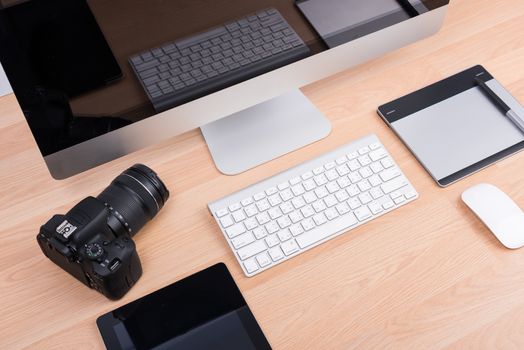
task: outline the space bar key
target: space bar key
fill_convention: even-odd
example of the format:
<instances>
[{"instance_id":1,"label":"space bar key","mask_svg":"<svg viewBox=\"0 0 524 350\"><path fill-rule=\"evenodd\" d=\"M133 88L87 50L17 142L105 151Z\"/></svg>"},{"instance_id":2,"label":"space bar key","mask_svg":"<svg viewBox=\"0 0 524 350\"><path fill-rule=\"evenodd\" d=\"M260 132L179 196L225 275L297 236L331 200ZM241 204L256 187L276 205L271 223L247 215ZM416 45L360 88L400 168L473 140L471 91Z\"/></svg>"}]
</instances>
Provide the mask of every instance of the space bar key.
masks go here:
<instances>
[{"instance_id":1,"label":"space bar key","mask_svg":"<svg viewBox=\"0 0 524 350\"><path fill-rule=\"evenodd\" d=\"M346 230L358 223L358 221L353 213L349 213L345 215L327 223L310 231L304 233L296 237L296 240L301 249L303 249L309 246L344 230Z\"/></svg>"}]
</instances>

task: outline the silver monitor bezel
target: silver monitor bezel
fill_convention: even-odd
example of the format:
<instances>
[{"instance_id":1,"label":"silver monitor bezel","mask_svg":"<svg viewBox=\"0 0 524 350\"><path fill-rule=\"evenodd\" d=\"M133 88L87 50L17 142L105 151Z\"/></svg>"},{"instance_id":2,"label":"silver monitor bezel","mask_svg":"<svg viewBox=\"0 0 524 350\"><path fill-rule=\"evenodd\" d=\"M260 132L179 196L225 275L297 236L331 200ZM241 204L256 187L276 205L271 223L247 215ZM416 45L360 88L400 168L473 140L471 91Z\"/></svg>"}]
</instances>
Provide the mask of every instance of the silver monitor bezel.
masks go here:
<instances>
[{"instance_id":1,"label":"silver monitor bezel","mask_svg":"<svg viewBox=\"0 0 524 350\"><path fill-rule=\"evenodd\" d=\"M47 166L53 178L63 179L105 163L130 153L155 144L227 116L295 89L312 83L434 34L441 28L449 5L445 5L438 8L332 49L327 50L294 63L259 76L132 124L44 157Z\"/></svg>"}]
</instances>

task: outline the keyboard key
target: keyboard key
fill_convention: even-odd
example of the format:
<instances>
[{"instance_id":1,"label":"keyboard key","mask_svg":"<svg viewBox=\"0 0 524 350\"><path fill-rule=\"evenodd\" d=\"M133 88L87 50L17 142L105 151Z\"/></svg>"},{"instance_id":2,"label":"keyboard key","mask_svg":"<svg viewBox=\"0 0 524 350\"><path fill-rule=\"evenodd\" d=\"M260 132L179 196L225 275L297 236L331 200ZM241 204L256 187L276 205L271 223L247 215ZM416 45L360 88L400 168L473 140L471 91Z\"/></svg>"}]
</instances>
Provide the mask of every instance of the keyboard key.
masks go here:
<instances>
[{"instance_id":1,"label":"keyboard key","mask_svg":"<svg viewBox=\"0 0 524 350\"><path fill-rule=\"evenodd\" d=\"M265 228L269 235L270 234L276 233L279 229L279 227L277 223L273 221L269 223L265 226Z\"/></svg>"},{"instance_id":2,"label":"keyboard key","mask_svg":"<svg viewBox=\"0 0 524 350\"><path fill-rule=\"evenodd\" d=\"M351 198L351 199L347 201L347 203L353 211L354 210L362 205L358 198Z\"/></svg>"},{"instance_id":3,"label":"keyboard key","mask_svg":"<svg viewBox=\"0 0 524 350\"><path fill-rule=\"evenodd\" d=\"M340 190L340 188L336 182L331 182L326 185L326 190L327 188L328 192L332 194Z\"/></svg>"},{"instance_id":4,"label":"keyboard key","mask_svg":"<svg viewBox=\"0 0 524 350\"><path fill-rule=\"evenodd\" d=\"M253 203L253 198L251 197L249 197L241 201L241 205L244 206L244 207L249 205Z\"/></svg>"},{"instance_id":5,"label":"keyboard key","mask_svg":"<svg viewBox=\"0 0 524 350\"><path fill-rule=\"evenodd\" d=\"M248 232L247 232L232 239L231 241L234 247L237 249L241 248L255 241L255 238L252 233Z\"/></svg>"},{"instance_id":6,"label":"keyboard key","mask_svg":"<svg viewBox=\"0 0 524 350\"><path fill-rule=\"evenodd\" d=\"M145 70L150 69L154 67L156 67L161 63L156 59L154 59L135 66L135 69L139 72L141 72Z\"/></svg>"},{"instance_id":7,"label":"keyboard key","mask_svg":"<svg viewBox=\"0 0 524 350\"><path fill-rule=\"evenodd\" d=\"M269 222L270 220L269 215L267 213L263 213L258 215L257 214L256 218L260 225L263 225Z\"/></svg>"},{"instance_id":8,"label":"keyboard key","mask_svg":"<svg viewBox=\"0 0 524 350\"><path fill-rule=\"evenodd\" d=\"M238 223L240 224L236 224L226 229L226 234L229 236L227 237L233 238L247 231L244 224L242 223Z\"/></svg>"},{"instance_id":9,"label":"keyboard key","mask_svg":"<svg viewBox=\"0 0 524 350\"><path fill-rule=\"evenodd\" d=\"M339 176L343 176L349 174L350 172L350 170L346 164L344 164L336 168L336 170L339 175Z\"/></svg>"},{"instance_id":10,"label":"keyboard key","mask_svg":"<svg viewBox=\"0 0 524 350\"><path fill-rule=\"evenodd\" d=\"M305 203L304 199L301 198L303 197L297 197L299 198L294 198L292 201L292 203L295 208L295 209L299 209L303 207L303 206L307 204Z\"/></svg>"},{"instance_id":11,"label":"keyboard key","mask_svg":"<svg viewBox=\"0 0 524 350\"><path fill-rule=\"evenodd\" d=\"M360 194L358 197L362 204L364 204L364 205L372 201L372 198L369 193L362 193L364 194Z\"/></svg>"},{"instance_id":12,"label":"keyboard key","mask_svg":"<svg viewBox=\"0 0 524 350\"><path fill-rule=\"evenodd\" d=\"M258 255L257 254L256 259L260 267L265 267L271 264L271 260L270 259L266 253L262 253Z\"/></svg>"},{"instance_id":13,"label":"keyboard key","mask_svg":"<svg viewBox=\"0 0 524 350\"><path fill-rule=\"evenodd\" d=\"M314 228L315 226L314 222L311 218L307 218L301 222L302 226L305 231L308 231Z\"/></svg>"},{"instance_id":14,"label":"keyboard key","mask_svg":"<svg viewBox=\"0 0 524 350\"><path fill-rule=\"evenodd\" d=\"M383 194L380 188L374 188L369 191L369 192L373 198L373 199L377 199L383 196Z\"/></svg>"},{"instance_id":15,"label":"keyboard key","mask_svg":"<svg viewBox=\"0 0 524 350\"><path fill-rule=\"evenodd\" d=\"M346 188L347 186L351 185L351 180L346 176L342 177L337 180L338 185L342 188Z\"/></svg>"},{"instance_id":16,"label":"keyboard key","mask_svg":"<svg viewBox=\"0 0 524 350\"><path fill-rule=\"evenodd\" d=\"M231 205L230 204L229 209L232 213L233 212L241 208L241 204L239 203L235 203Z\"/></svg>"},{"instance_id":17,"label":"keyboard key","mask_svg":"<svg viewBox=\"0 0 524 350\"><path fill-rule=\"evenodd\" d=\"M327 222L327 218L326 217L323 213L320 213L313 216L313 219L316 225L319 226Z\"/></svg>"},{"instance_id":18,"label":"keyboard key","mask_svg":"<svg viewBox=\"0 0 524 350\"><path fill-rule=\"evenodd\" d=\"M281 246L280 246L285 255L288 256L298 251L300 249L295 241L295 240L292 239L282 243Z\"/></svg>"},{"instance_id":19,"label":"keyboard key","mask_svg":"<svg viewBox=\"0 0 524 350\"><path fill-rule=\"evenodd\" d=\"M286 216L279 218L277 221L278 225L283 229L289 227L292 223L289 217L287 216Z\"/></svg>"},{"instance_id":20,"label":"keyboard key","mask_svg":"<svg viewBox=\"0 0 524 350\"><path fill-rule=\"evenodd\" d=\"M347 165L349 167L350 171L354 172L360 169L361 165L360 164L357 160L352 160L348 162Z\"/></svg>"},{"instance_id":21,"label":"keyboard key","mask_svg":"<svg viewBox=\"0 0 524 350\"><path fill-rule=\"evenodd\" d=\"M338 178L339 176L338 174L335 170L331 169L325 173L325 175L328 180L328 181L332 181Z\"/></svg>"},{"instance_id":22,"label":"keyboard key","mask_svg":"<svg viewBox=\"0 0 524 350\"><path fill-rule=\"evenodd\" d=\"M351 152L346 155L348 159L349 161L350 159L350 161L355 159L359 156L358 152L354 151L356 152Z\"/></svg>"},{"instance_id":23,"label":"keyboard key","mask_svg":"<svg viewBox=\"0 0 524 350\"><path fill-rule=\"evenodd\" d=\"M354 213L360 222L361 221L368 219L373 215L367 206L363 206L358 208L354 211Z\"/></svg>"},{"instance_id":24,"label":"keyboard key","mask_svg":"<svg viewBox=\"0 0 524 350\"><path fill-rule=\"evenodd\" d=\"M295 177L291 179L290 178L289 182L291 186L295 185L301 182L301 178L299 177Z\"/></svg>"},{"instance_id":25,"label":"keyboard key","mask_svg":"<svg viewBox=\"0 0 524 350\"><path fill-rule=\"evenodd\" d=\"M276 247L269 249L269 255L270 255L272 260L275 262L284 258L284 256L281 249L279 247Z\"/></svg>"},{"instance_id":26,"label":"keyboard key","mask_svg":"<svg viewBox=\"0 0 524 350\"><path fill-rule=\"evenodd\" d=\"M279 244L280 244L280 240L278 238L276 234L272 234L272 235L267 236L265 240L267 244L269 247L273 247Z\"/></svg>"},{"instance_id":27,"label":"keyboard key","mask_svg":"<svg viewBox=\"0 0 524 350\"><path fill-rule=\"evenodd\" d=\"M284 242L293 237L290 231L288 230L282 230L278 232L277 235L281 242Z\"/></svg>"},{"instance_id":28,"label":"keyboard key","mask_svg":"<svg viewBox=\"0 0 524 350\"><path fill-rule=\"evenodd\" d=\"M307 191L310 191L316 188L317 186L313 179L309 179L303 182L304 189Z\"/></svg>"},{"instance_id":29,"label":"keyboard key","mask_svg":"<svg viewBox=\"0 0 524 350\"><path fill-rule=\"evenodd\" d=\"M289 217L292 223L296 223L303 219L303 216L300 211L296 210L298 211L291 212L289 215Z\"/></svg>"},{"instance_id":30,"label":"keyboard key","mask_svg":"<svg viewBox=\"0 0 524 350\"><path fill-rule=\"evenodd\" d=\"M334 208L330 208L326 210L324 214L328 220L333 220L335 218L339 216L339 215L338 211Z\"/></svg>"},{"instance_id":31,"label":"keyboard key","mask_svg":"<svg viewBox=\"0 0 524 350\"><path fill-rule=\"evenodd\" d=\"M270 208L271 206L268 200L264 198L264 199L261 200L257 202L256 201L256 205L259 211L262 212Z\"/></svg>"},{"instance_id":32,"label":"keyboard key","mask_svg":"<svg viewBox=\"0 0 524 350\"><path fill-rule=\"evenodd\" d=\"M377 142L370 144L369 147L371 150L375 150L381 147L379 143Z\"/></svg>"},{"instance_id":33,"label":"keyboard key","mask_svg":"<svg viewBox=\"0 0 524 350\"><path fill-rule=\"evenodd\" d=\"M223 228L226 228L234 224L234 221L230 215L227 216L220 219L220 222Z\"/></svg>"},{"instance_id":34,"label":"keyboard key","mask_svg":"<svg viewBox=\"0 0 524 350\"><path fill-rule=\"evenodd\" d=\"M254 259L249 259L244 262L244 266L246 270L248 273L252 273L258 270L259 268L257 264Z\"/></svg>"},{"instance_id":35,"label":"keyboard key","mask_svg":"<svg viewBox=\"0 0 524 350\"><path fill-rule=\"evenodd\" d=\"M258 201L264 198L266 197L264 196L266 196L264 192L260 192L256 194L253 197L255 201Z\"/></svg>"},{"instance_id":36,"label":"keyboard key","mask_svg":"<svg viewBox=\"0 0 524 350\"><path fill-rule=\"evenodd\" d=\"M245 215L243 210L241 209L239 210L238 210L232 214L233 218L237 223L242 221L246 219L246 215Z\"/></svg>"},{"instance_id":37,"label":"keyboard key","mask_svg":"<svg viewBox=\"0 0 524 350\"><path fill-rule=\"evenodd\" d=\"M282 199L281 199L279 194L276 194L268 198L268 200L271 206L276 206L282 203Z\"/></svg>"},{"instance_id":38,"label":"keyboard key","mask_svg":"<svg viewBox=\"0 0 524 350\"><path fill-rule=\"evenodd\" d=\"M264 251L267 249L266 244L262 241L257 241L237 250L237 253L241 260L246 260L246 259L251 257Z\"/></svg>"},{"instance_id":39,"label":"keyboard key","mask_svg":"<svg viewBox=\"0 0 524 350\"><path fill-rule=\"evenodd\" d=\"M345 203L341 203L335 207L337 211L338 211L340 215L343 215L349 212L350 210L349 206Z\"/></svg>"},{"instance_id":40,"label":"keyboard key","mask_svg":"<svg viewBox=\"0 0 524 350\"><path fill-rule=\"evenodd\" d=\"M324 167L318 167L314 169L313 168L313 173L314 175L318 175L322 173L323 171L324 173Z\"/></svg>"},{"instance_id":41,"label":"keyboard key","mask_svg":"<svg viewBox=\"0 0 524 350\"><path fill-rule=\"evenodd\" d=\"M361 166L366 166L370 164L372 162L369 156L367 155L365 155L358 158L358 162L359 162Z\"/></svg>"},{"instance_id":42,"label":"keyboard key","mask_svg":"<svg viewBox=\"0 0 524 350\"><path fill-rule=\"evenodd\" d=\"M349 200L349 196L346 190L342 189L335 193L335 195L336 199L340 202L345 202L348 198Z\"/></svg>"},{"instance_id":43,"label":"keyboard key","mask_svg":"<svg viewBox=\"0 0 524 350\"><path fill-rule=\"evenodd\" d=\"M323 200L320 200L312 204L312 206L316 213L324 211L327 207Z\"/></svg>"},{"instance_id":44,"label":"keyboard key","mask_svg":"<svg viewBox=\"0 0 524 350\"><path fill-rule=\"evenodd\" d=\"M244 221L244 225L246 226L247 230L251 230L257 227L258 226L258 222L257 221L255 218L250 218Z\"/></svg>"},{"instance_id":45,"label":"keyboard key","mask_svg":"<svg viewBox=\"0 0 524 350\"><path fill-rule=\"evenodd\" d=\"M218 210L215 212L215 214L218 218L222 217L227 214L228 214L228 210L225 208Z\"/></svg>"},{"instance_id":46,"label":"keyboard key","mask_svg":"<svg viewBox=\"0 0 524 350\"><path fill-rule=\"evenodd\" d=\"M398 205L399 204L403 203L406 200L404 196L401 196L397 198L394 201L394 203Z\"/></svg>"},{"instance_id":47,"label":"keyboard key","mask_svg":"<svg viewBox=\"0 0 524 350\"><path fill-rule=\"evenodd\" d=\"M285 182L280 184L276 187L281 191L282 191L288 188L289 188L289 183L287 182Z\"/></svg>"},{"instance_id":48,"label":"keyboard key","mask_svg":"<svg viewBox=\"0 0 524 350\"><path fill-rule=\"evenodd\" d=\"M247 206L244 210L247 216L250 217L251 217L259 213L259 212L255 205L254 204L250 204L252 205Z\"/></svg>"},{"instance_id":49,"label":"keyboard key","mask_svg":"<svg viewBox=\"0 0 524 350\"><path fill-rule=\"evenodd\" d=\"M265 192L267 196L269 196L273 195L278 192L277 188L276 187L272 187L268 189Z\"/></svg>"},{"instance_id":50,"label":"keyboard key","mask_svg":"<svg viewBox=\"0 0 524 350\"><path fill-rule=\"evenodd\" d=\"M371 170L376 174L382 171L384 168L381 164L380 162L375 162L377 163L372 163L370 166Z\"/></svg>"},{"instance_id":51,"label":"keyboard key","mask_svg":"<svg viewBox=\"0 0 524 350\"><path fill-rule=\"evenodd\" d=\"M391 199L395 199L403 195L403 194L400 190L396 190L394 191L389 194L391 198Z\"/></svg>"},{"instance_id":52,"label":"keyboard key","mask_svg":"<svg viewBox=\"0 0 524 350\"><path fill-rule=\"evenodd\" d=\"M318 188L314 191L318 198L323 198L329 195L329 191L323 186Z\"/></svg>"},{"instance_id":53,"label":"keyboard key","mask_svg":"<svg viewBox=\"0 0 524 350\"><path fill-rule=\"evenodd\" d=\"M321 174L319 175L314 177L314 179L315 183L319 186L325 185L328 181L327 177L323 174Z\"/></svg>"},{"instance_id":54,"label":"keyboard key","mask_svg":"<svg viewBox=\"0 0 524 350\"><path fill-rule=\"evenodd\" d=\"M292 186L291 189L293 193L295 196L299 196L303 194L305 192L304 187L300 184L299 184Z\"/></svg>"},{"instance_id":55,"label":"keyboard key","mask_svg":"<svg viewBox=\"0 0 524 350\"><path fill-rule=\"evenodd\" d=\"M387 194L398 189L403 187L407 185L408 183L406 179L402 177L399 177L381 185L381 188L383 192Z\"/></svg>"},{"instance_id":56,"label":"keyboard key","mask_svg":"<svg viewBox=\"0 0 524 350\"><path fill-rule=\"evenodd\" d=\"M324 239L350 227L358 223L357 219L355 217L352 213L347 213L344 217L340 217L332 221L321 228L306 232L299 236L295 238L299 246L303 249Z\"/></svg>"},{"instance_id":57,"label":"keyboard key","mask_svg":"<svg viewBox=\"0 0 524 350\"><path fill-rule=\"evenodd\" d=\"M385 168L388 168L394 165L393 160L392 162L391 158L387 157L388 158L383 159L380 161L381 165Z\"/></svg>"},{"instance_id":58,"label":"keyboard key","mask_svg":"<svg viewBox=\"0 0 524 350\"><path fill-rule=\"evenodd\" d=\"M276 219L282 216L282 211L277 207L267 210L269 211L267 212L272 220Z\"/></svg>"},{"instance_id":59,"label":"keyboard key","mask_svg":"<svg viewBox=\"0 0 524 350\"><path fill-rule=\"evenodd\" d=\"M373 162L377 161L387 156L387 153L385 149L383 148L379 148L369 153L369 156Z\"/></svg>"},{"instance_id":60,"label":"keyboard key","mask_svg":"<svg viewBox=\"0 0 524 350\"><path fill-rule=\"evenodd\" d=\"M411 190L407 192L406 191L405 196L408 200L409 199L413 198L417 196L417 193L415 191Z\"/></svg>"},{"instance_id":61,"label":"keyboard key","mask_svg":"<svg viewBox=\"0 0 524 350\"><path fill-rule=\"evenodd\" d=\"M359 154L362 155L366 154L366 153L370 152L370 148L367 146L360 148L358 151Z\"/></svg>"},{"instance_id":62,"label":"keyboard key","mask_svg":"<svg viewBox=\"0 0 524 350\"><path fill-rule=\"evenodd\" d=\"M309 204L317 200L317 198L314 192L308 192L303 195L303 197L306 203Z\"/></svg>"},{"instance_id":63,"label":"keyboard key","mask_svg":"<svg viewBox=\"0 0 524 350\"><path fill-rule=\"evenodd\" d=\"M304 230L301 225L297 224L290 226L289 230L293 236L297 236L304 232Z\"/></svg>"},{"instance_id":64,"label":"keyboard key","mask_svg":"<svg viewBox=\"0 0 524 350\"><path fill-rule=\"evenodd\" d=\"M302 215L306 218L311 216L315 214L315 212L311 205L305 205L301 210Z\"/></svg>"},{"instance_id":65,"label":"keyboard key","mask_svg":"<svg viewBox=\"0 0 524 350\"><path fill-rule=\"evenodd\" d=\"M376 202L372 202L374 203L370 203L368 206L370 210L373 214L377 214L383 211L383 210L382 206L378 203Z\"/></svg>"},{"instance_id":66,"label":"keyboard key","mask_svg":"<svg viewBox=\"0 0 524 350\"><path fill-rule=\"evenodd\" d=\"M368 167L364 167L366 168L362 168L359 170L359 174L364 178L367 178L373 175L373 174L372 170ZM385 179L384 181L386 181Z\"/></svg>"},{"instance_id":67,"label":"keyboard key","mask_svg":"<svg viewBox=\"0 0 524 350\"><path fill-rule=\"evenodd\" d=\"M323 199L327 207L332 207L339 203L334 195L329 195Z\"/></svg>"},{"instance_id":68,"label":"keyboard key","mask_svg":"<svg viewBox=\"0 0 524 350\"><path fill-rule=\"evenodd\" d=\"M394 203L392 201L388 201L384 203L382 204L384 205L382 205L385 211L386 210L387 210L393 207L394 207Z\"/></svg>"},{"instance_id":69,"label":"keyboard key","mask_svg":"<svg viewBox=\"0 0 524 350\"><path fill-rule=\"evenodd\" d=\"M379 174L381 178L384 182L388 181L396 177L401 175L401 173L399 169L397 168L391 168L383 171Z\"/></svg>"},{"instance_id":70,"label":"keyboard key","mask_svg":"<svg viewBox=\"0 0 524 350\"><path fill-rule=\"evenodd\" d=\"M293 204L290 202L286 202L280 206L280 208L283 214L287 214L293 211L294 209Z\"/></svg>"},{"instance_id":71,"label":"keyboard key","mask_svg":"<svg viewBox=\"0 0 524 350\"><path fill-rule=\"evenodd\" d=\"M309 171L305 173L304 173L301 177L303 181L304 179L304 181L310 179L314 176L312 172L313 171Z\"/></svg>"},{"instance_id":72,"label":"keyboard key","mask_svg":"<svg viewBox=\"0 0 524 350\"><path fill-rule=\"evenodd\" d=\"M339 165L340 165L346 162L347 161L347 157L346 156L342 156L336 159L336 164Z\"/></svg>"}]
</instances>

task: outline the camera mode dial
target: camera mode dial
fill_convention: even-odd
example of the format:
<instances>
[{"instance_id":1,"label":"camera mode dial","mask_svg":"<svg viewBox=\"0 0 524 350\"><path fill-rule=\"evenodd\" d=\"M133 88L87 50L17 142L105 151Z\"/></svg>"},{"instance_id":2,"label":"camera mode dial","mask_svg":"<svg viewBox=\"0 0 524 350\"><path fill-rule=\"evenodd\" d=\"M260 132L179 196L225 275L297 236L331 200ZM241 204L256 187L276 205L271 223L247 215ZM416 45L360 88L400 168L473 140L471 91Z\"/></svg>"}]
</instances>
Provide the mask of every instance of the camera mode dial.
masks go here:
<instances>
[{"instance_id":1,"label":"camera mode dial","mask_svg":"<svg viewBox=\"0 0 524 350\"><path fill-rule=\"evenodd\" d=\"M85 250L86 254L89 258L94 260L102 256L104 252L104 249L97 243L90 243L85 246Z\"/></svg>"}]
</instances>

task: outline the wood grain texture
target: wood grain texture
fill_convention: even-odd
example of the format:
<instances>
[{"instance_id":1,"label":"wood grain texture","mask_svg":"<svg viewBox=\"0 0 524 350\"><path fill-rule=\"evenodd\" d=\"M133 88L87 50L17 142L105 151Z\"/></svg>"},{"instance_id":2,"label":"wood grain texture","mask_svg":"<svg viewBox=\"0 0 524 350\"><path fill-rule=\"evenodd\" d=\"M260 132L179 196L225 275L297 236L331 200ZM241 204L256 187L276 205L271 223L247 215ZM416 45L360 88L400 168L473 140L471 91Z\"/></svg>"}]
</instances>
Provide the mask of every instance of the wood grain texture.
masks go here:
<instances>
[{"instance_id":1,"label":"wood grain texture","mask_svg":"<svg viewBox=\"0 0 524 350\"><path fill-rule=\"evenodd\" d=\"M524 208L524 153L515 155L445 189L439 188L415 159L374 112L379 105L476 64L482 64L519 100L524 102L524 2L520 0L452 0L444 28L434 36L304 88L306 94L333 123L333 132L328 138L233 178L222 175L215 169L200 132L193 131L60 182L51 179L13 96L0 98L0 218L0 349L36 348L93 349L104 347L94 322L97 316L222 260L228 266L274 349L333 349L366 348L436 349L447 348L524 349L524 249L511 251L503 248L483 225L460 201L460 193L469 186L482 182L494 183ZM370 133L376 133L422 196L418 200L326 243L253 278L245 278L206 207L207 203L273 174ZM160 214L135 237L145 273L138 283L122 300L112 302L73 279L42 255L35 239L39 226L55 213L62 213L86 196L99 193L120 171L137 162L143 162L156 170L171 190L172 196Z\"/></svg>"}]
</instances>

